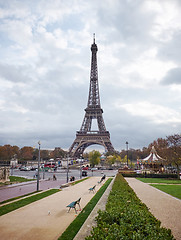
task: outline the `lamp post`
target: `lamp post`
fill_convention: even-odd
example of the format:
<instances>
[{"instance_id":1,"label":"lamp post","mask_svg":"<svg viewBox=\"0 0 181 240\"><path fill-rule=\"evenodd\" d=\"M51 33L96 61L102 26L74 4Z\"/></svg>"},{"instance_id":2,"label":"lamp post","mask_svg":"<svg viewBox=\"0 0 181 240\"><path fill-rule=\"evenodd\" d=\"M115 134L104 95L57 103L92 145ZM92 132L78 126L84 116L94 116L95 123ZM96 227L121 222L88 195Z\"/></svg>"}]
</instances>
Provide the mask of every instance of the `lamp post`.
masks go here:
<instances>
[{"instance_id":1,"label":"lamp post","mask_svg":"<svg viewBox=\"0 0 181 240\"><path fill-rule=\"evenodd\" d=\"M45 179L45 162L44 160L43 169L43 179Z\"/></svg>"},{"instance_id":2,"label":"lamp post","mask_svg":"<svg viewBox=\"0 0 181 240\"><path fill-rule=\"evenodd\" d=\"M38 161L38 169L37 182L37 191L39 191L39 174L40 160L40 145L41 145L40 141L38 141L39 147Z\"/></svg>"},{"instance_id":3,"label":"lamp post","mask_svg":"<svg viewBox=\"0 0 181 240\"><path fill-rule=\"evenodd\" d=\"M68 163L69 155L67 153L67 184L68 182L68 175L69 167Z\"/></svg>"},{"instance_id":4,"label":"lamp post","mask_svg":"<svg viewBox=\"0 0 181 240\"><path fill-rule=\"evenodd\" d=\"M127 167L128 165L128 142L126 141L127 153Z\"/></svg>"},{"instance_id":5,"label":"lamp post","mask_svg":"<svg viewBox=\"0 0 181 240\"><path fill-rule=\"evenodd\" d=\"M80 156L80 180L82 177L82 171L81 167L82 161L82 153Z\"/></svg>"},{"instance_id":6,"label":"lamp post","mask_svg":"<svg viewBox=\"0 0 181 240\"><path fill-rule=\"evenodd\" d=\"M11 176L13 176L13 171L14 165L12 163L11 168Z\"/></svg>"}]
</instances>

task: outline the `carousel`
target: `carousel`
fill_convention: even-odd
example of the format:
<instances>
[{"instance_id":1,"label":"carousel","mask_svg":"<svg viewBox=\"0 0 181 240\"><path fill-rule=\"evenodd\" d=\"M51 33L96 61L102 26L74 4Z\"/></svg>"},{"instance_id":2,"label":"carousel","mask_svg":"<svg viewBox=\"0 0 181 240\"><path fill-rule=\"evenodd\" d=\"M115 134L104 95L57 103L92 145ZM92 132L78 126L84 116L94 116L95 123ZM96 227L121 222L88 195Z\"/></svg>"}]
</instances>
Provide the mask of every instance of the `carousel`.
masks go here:
<instances>
[{"instance_id":1,"label":"carousel","mask_svg":"<svg viewBox=\"0 0 181 240\"><path fill-rule=\"evenodd\" d=\"M159 156L156 151L154 146L153 145L149 155L145 158L144 159L140 159L139 162L141 166L141 169L145 171L148 170L146 171L160 173L164 171L164 167L163 164L165 160L166 162L166 160Z\"/></svg>"}]
</instances>

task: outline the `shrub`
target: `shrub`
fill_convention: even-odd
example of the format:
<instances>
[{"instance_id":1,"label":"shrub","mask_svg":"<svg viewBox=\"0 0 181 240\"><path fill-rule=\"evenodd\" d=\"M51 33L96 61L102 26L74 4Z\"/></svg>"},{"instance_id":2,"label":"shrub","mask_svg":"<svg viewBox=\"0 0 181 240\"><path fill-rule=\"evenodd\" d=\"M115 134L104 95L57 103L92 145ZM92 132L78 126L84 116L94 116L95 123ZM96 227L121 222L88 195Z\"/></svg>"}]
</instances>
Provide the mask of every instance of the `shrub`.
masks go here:
<instances>
[{"instance_id":1,"label":"shrub","mask_svg":"<svg viewBox=\"0 0 181 240\"><path fill-rule=\"evenodd\" d=\"M122 177L134 177L149 178L161 178L172 179L176 179L178 178L177 174L155 174L157 173L153 174L155 173L151 174L145 174L147 175L143 174L131 173L133 174L126 173L121 174L124 176Z\"/></svg>"},{"instance_id":2,"label":"shrub","mask_svg":"<svg viewBox=\"0 0 181 240\"><path fill-rule=\"evenodd\" d=\"M116 178L109 196L105 211L100 211L96 219L98 225L92 230L92 234L85 239L87 240L91 240L95 239L99 240L106 239L112 239L116 240L120 239L129 240L162 240L160 239L169 240L174 240L170 230L160 227L160 223L148 210L147 206L141 202L134 192L129 186L120 173Z\"/></svg>"},{"instance_id":3,"label":"shrub","mask_svg":"<svg viewBox=\"0 0 181 240\"><path fill-rule=\"evenodd\" d=\"M82 211L68 227L58 239L59 240L70 240L74 239L75 236L87 218L99 200L102 196L103 194L106 190L112 180L112 178L109 178L88 203L84 208Z\"/></svg>"}]
</instances>

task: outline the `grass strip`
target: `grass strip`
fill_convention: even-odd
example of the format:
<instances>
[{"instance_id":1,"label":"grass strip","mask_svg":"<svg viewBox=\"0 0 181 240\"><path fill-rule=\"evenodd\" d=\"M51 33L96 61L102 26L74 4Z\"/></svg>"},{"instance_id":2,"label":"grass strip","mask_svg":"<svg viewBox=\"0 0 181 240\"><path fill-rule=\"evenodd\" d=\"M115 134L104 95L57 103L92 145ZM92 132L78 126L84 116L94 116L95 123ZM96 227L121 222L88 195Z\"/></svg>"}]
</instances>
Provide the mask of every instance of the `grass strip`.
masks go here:
<instances>
[{"instance_id":1,"label":"grass strip","mask_svg":"<svg viewBox=\"0 0 181 240\"><path fill-rule=\"evenodd\" d=\"M6 182L0 183L0 186L9 185L14 183L18 183L31 181L35 181L35 179L29 179L22 177L14 176L10 176L9 179L11 180Z\"/></svg>"},{"instance_id":2,"label":"grass strip","mask_svg":"<svg viewBox=\"0 0 181 240\"><path fill-rule=\"evenodd\" d=\"M85 177L87 178L84 178L80 180L76 181L72 183L71 184L71 185L75 185L83 181L88 179L90 177Z\"/></svg>"},{"instance_id":3,"label":"grass strip","mask_svg":"<svg viewBox=\"0 0 181 240\"><path fill-rule=\"evenodd\" d=\"M117 174L111 191L108 198L105 211L99 211L98 215L96 218L97 226L92 229L91 235L85 238L87 240L112 240L110 239L118 240L122 239L127 240L173 240L174 238L171 233L171 229L166 229L161 227L161 222L156 219L151 213L145 204L143 204L132 189L128 184L121 174Z\"/></svg>"},{"instance_id":4,"label":"grass strip","mask_svg":"<svg viewBox=\"0 0 181 240\"><path fill-rule=\"evenodd\" d=\"M0 205L10 202L12 202L13 201L24 197L29 196L35 193L41 192L42 190L38 191L35 191L24 195L12 198L4 201L0 202Z\"/></svg>"},{"instance_id":5,"label":"grass strip","mask_svg":"<svg viewBox=\"0 0 181 240\"><path fill-rule=\"evenodd\" d=\"M39 194L34 195L30 197L28 197L24 199L11 203L0 207L0 216L1 216L17 209L22 207L39 200L51 195L60 191L59 189L51 189L49 190Z\"/></svg>"},{"instance_id":6,"label":"grass strip","mask_svg":"<svg viewBox=\"0 0 181 240\"><path fill-rule=\"evenodd\" d=\"M168 179L156 178L135 178L145 183L157 183L172 184L181 184L181 180Z\"/></svg>"},{"instance_id":7,"label":"grass strip","mask_svg":"<svg viewBox=\"0 0 181 240\"><path fill-rule=\"evenodd\" d=\"M181 185L166 185L156 184L152 184L150 185L160 190L173 196L177 198L181 199Z\"/></svg>"},{"instance_id":8,"label":"grass strip","mask_svg":"<svg viewBox=\"0 0 181 240\"><path fill-rule=\"evenodd\" d=\"M29 179L22 177L15 176L10 176L9 178L11 183L12 182L24 182L31 181L35 181L35 179Z\"/></svg>"},{"instance_id":9,"label":"grass strip","mask_svg":"<svg viewBox=\"0 0 181 240\"><path fill-rule=\"evenodd\" d=\"M58 239L59 240L72 240L78 232L81 227L93 209L105 191L109 185L112 180L112 178L109 178L105 183L99 190L95 195L84 208L82 211L76 218L63 233Z\"/></svg>"}]
</instances>

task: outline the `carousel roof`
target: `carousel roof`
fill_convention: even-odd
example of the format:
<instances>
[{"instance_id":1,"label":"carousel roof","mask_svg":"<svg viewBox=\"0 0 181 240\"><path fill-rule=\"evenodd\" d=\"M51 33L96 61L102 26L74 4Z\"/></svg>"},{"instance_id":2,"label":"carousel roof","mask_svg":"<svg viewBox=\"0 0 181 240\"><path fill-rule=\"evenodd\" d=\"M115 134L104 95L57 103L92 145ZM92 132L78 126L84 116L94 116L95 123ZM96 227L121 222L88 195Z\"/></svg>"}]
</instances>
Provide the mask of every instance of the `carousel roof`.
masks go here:
<instances>
[{"instance_id":1,"label":"carousel roof","mask_svg":"<svg viewBox=\"0 0 181 240\"><path fill-rule=\"evenodd\" d=\"M152 148L150 152L149 156L145 157L147 158L142 159L142 161L150 163L155 162L166 160L164 159L158 155L156 151L154 146L152 146Z\"/></svg>"}]
</instances>

